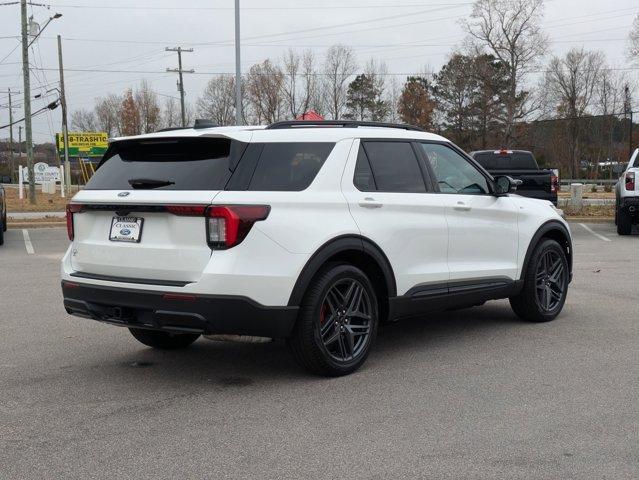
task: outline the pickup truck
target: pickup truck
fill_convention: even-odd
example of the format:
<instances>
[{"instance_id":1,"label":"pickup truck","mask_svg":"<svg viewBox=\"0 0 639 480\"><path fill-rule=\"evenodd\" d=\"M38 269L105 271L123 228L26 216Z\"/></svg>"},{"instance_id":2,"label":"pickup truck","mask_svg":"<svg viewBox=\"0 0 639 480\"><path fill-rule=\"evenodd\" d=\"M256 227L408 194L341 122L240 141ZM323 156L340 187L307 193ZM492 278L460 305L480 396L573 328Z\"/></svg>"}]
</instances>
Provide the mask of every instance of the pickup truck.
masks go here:
<instances>
[{"instance_id":1,"label":"pickup truck","mask_svg":"<svg viewBox=\"0 0 639 480\"><path fill-rule=\"evenodd\" d=\"M471 156L494 177L506 175L522 181L521 185L517 187L517 194L527 197L551 201L556 207L557 203L557 194L559 189L558 178L554 169L540 169L531 151L499 149L501 150L486 150L470 152Z\"/></svg>"},{"instance_id":2,"label":"pickup truck","mask_svg":"<svg viewBox=\"0 0 639 480\"><path fill-rule=\"evenodd\" d=\"M615 189L616 204L615 217L618 235L629 235L632 229L632 225L639 223L639 190L637 182L639 181L639 149L635 149L626 169L616 184Z\"/></svg>"}]
</instances>

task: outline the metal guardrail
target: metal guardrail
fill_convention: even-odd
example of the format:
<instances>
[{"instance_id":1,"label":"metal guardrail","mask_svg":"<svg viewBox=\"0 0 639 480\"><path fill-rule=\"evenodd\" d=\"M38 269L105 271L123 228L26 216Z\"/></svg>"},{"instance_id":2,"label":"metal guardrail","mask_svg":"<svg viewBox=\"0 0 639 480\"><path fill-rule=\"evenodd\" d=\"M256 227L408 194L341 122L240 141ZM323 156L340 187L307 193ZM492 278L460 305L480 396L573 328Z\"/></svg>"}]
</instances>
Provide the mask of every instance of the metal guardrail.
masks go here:
<instances>
[{"instance_id":1,"label":"metal guardrail","mask_svg":"<svg viewBox=\"0 0 639 480\"><path fill-rule=\"evenodd\" d=\"M617 179L560 179L560 185L569 185L573 183L580 183L590 185L594 184L599 185L609 184L613 185L617 183Z\"/></svg>"}]
</instances>

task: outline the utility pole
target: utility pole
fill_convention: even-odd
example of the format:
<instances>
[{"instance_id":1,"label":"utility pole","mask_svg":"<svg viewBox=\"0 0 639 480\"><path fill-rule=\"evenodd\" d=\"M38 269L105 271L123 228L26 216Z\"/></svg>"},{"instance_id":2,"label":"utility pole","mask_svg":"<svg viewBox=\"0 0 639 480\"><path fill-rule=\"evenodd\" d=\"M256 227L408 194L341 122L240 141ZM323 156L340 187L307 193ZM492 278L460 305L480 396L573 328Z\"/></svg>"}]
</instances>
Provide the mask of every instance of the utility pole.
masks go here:
<instances>
[{"instance_id":1,"label":"utility pole","mask_svg":"<svg viewBox=\"0 0 639 480\"><path fill-rule=\"evenodd\" d=\"M27 0L20 0L21 8L21 28L22 50L23 73L24 89L23 97L24 105L25 138L26 144L27 168L29 179L29 200L31 204L36 204L35 179L33 157L33 147L32 130L31 107L30 74L29 68L28 47L29 47L27 27Z\"/></svg>"},{"instance_id":2,"label":"utility pole","mask_svg":"<svg viewBox=\"0 0 639 480\"><path fill-rule=\"evenodd\" d=\"M14 170L15 166L14 149L13 124L13 112L12 97L12 93L20 94L22 92L16 91L12 92L9 87L6 92L1 92L9 94L8 95L9 123L9 147L10 169L10 175L13 181Z\"/></svg>"},{"instance_id":3,"label":"utility pole","mask_svg":"<svg viewBox=\"0 0 639 480\"><path fill-rule=\"evenodd\" d=\"M182 127L186 127L185 102L185 93L183 79L183 73L192 73L196 72L193 69L189 70L183 70L182 63L182 52L193 52L193 48L185 49L179 46L174 48L166 47L165 51L177 52L178 56L178 69L173 69L167 68L166 71L168 72L179 73L178 90L180 92L181 106L181 119Z\"/></svg>"},{"instance_id":4,"label":"utility pole","mask_svg":"<svg viewBox=\"0 0 639 480\"><path fill-rule=\"evenodd\" d=\"M242 107L242 94L241 61L240 36L240 0L235 0L235 46L236 68L235 78L236 110L236 125L241 125L243 116Z\"/></svg>"},{"instance_id":5,"label":"utility pole","mask_svg":"<svg viewBox=\"0 0 639 480\"><path fill-rule=\"evenodd\" d=\"M62 129L64 148L64 168L65 184L68 194L71 195L71 188L70 179L71 181L70 167L68 142L67 106L64 79L63 61L61 36L57 35L58 51L59 68L60 86L60 98L62 110Z\"/></svg>"}]
</instances>

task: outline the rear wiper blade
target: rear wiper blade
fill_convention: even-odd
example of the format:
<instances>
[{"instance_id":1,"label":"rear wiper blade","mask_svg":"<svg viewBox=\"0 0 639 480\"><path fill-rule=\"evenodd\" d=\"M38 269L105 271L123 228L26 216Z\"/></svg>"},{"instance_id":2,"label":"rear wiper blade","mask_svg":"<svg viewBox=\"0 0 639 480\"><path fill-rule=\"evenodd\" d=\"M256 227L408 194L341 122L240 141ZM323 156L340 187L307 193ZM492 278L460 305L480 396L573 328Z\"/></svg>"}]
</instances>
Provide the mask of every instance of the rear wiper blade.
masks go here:
<instances>
[{"instance_id":1,"label":"rear wiper blade","mask_svg":"<svg viewBox=\"0 0 639 480\"><path fill-rule=\"evenodd\" d=\"M137 189L150 189L173 185L176 183L168 180L146 179L129 179L128 182L132 188Z\"/></svg>"}]
</instances>

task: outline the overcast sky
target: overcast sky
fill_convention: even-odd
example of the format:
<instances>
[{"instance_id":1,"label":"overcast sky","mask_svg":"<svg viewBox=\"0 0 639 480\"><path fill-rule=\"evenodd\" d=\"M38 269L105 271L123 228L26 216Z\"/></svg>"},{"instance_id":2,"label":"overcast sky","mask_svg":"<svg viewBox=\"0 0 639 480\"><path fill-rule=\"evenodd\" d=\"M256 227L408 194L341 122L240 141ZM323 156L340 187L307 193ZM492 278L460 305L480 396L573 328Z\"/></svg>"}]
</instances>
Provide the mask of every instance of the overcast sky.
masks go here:
<instances>
[{"instance_id":1,"label":"overcast sky","mask_svg":"<svg viewBox=\"0 0 639 480\"><path fill-rule=\"evenodd\" d=\"M30 51L30 63L39 69L32 72L32 95L39 93L58 80L56 35L62 35L69 111L92 107L95 97L137 85L145 77L161 95L177 97L176 74L166 73L166 67L177 67L176 53L165 52L165 47L181 46L194 48L194 53L183 53L184 69L196 69L196 74L184 76L187 101L194 103L212 73L234 72L234 0L69 0L59 1L33 0L38 3L49 3L51 8L32 6L28 9L42 26L56 11L64 15L51 23ZM276 0L270 1L242 0L242 68L245 72L252 64L268 58L278 58L289 47L299 50L311 47L320 58L330 45L340 43L353 47L361 64L371 57L386 62L389 72L401 74L400 81L408 74L422 72L426 66L436 71L465 36L458 22L469 15L473 3L461 0ZM604 51L610 65L620 68L630 67L625 55L628 32L639 9L638 0L610 0L606 2L586 2L582 0L547 0L543 25L550 39L551 54L560 55L575 46ZM0 0L0 125L8 123L6 90L23 91L20 49L16 37L20 31L20 10L18 5L3 6L9 0ZM53 133L61 130L59 109L33 120L35 142L50 141ZM15 94L15 117L22 118L22 95ZM46 104L41 100L34 100L34 110ZM636 84L638 70L628 71ZM0 138L8 137L8 129L3 129Z\"/></svg>"}]
</instances>

